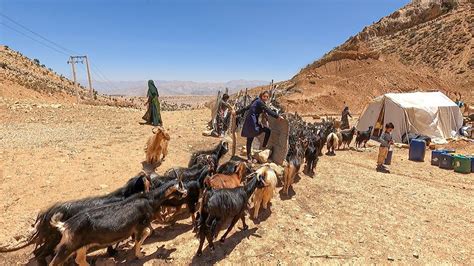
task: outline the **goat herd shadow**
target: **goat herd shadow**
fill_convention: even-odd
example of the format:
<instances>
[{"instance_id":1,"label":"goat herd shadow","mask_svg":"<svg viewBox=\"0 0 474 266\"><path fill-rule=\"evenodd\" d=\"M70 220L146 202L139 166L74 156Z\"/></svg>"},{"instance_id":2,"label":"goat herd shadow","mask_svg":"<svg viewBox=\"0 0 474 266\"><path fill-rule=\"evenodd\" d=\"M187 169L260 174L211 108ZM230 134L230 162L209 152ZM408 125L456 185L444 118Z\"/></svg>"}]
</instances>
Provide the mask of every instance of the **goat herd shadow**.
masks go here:
<instances>
[{"instance_id":1,"label":"goat herd shadow","mask_svg":"<svg viewBox=\"0 0 474 266\"><path fill-rule=\"evenodd\" d=\"M119 247L117 252L111 260L107 253L103 253L96 255L88 255L88 261L93 265L142 265L151 260L159 259L169 263L173 262L172 254L180 247L166 248L164 244L156 248L154 252L147 251L146 255L140 259L132 258L133 251L130 242L123 242ZM257 226L243 231L241 226L235 232L228 237L224 243L217 240L214 243L216 247L214 251L210 251L208 245L204 248L202 257L194 256L195 249L193 251L191 264L197 265L217 263L227 257L237 246L241 241L247 238L253 237L262 238L257 232ZM185 233L193 230L193 225L189 223L181 223L177 222L190 217L190 214L182 214L177 217L174 223L160 227L155 229L151 236L146 239L144 245L171 240ZM272 202L266 210L262 208L259 213L258 218L253 219L254 207L248 210L249 215L254 224L259 224L267 220L271 215ZM277 187L279 190L279 196L282 201L289 200L296 194L292 186L290 187L287 195L283 192L281 179L278 179ZM156 167L143 163L143 170L147 172L153 172L149 169ZM294 184L301 180L301 172L294 177ZM75 265L72 258L65 265ZM26 265L37 265L32 259ZM352 147L348 150L360 151ZM228 226L222 226L223 230ZM196 240L196 251L198 245ZM346 150L337 150L340 151L348 151Z\"/></svg>"}]
</instances>

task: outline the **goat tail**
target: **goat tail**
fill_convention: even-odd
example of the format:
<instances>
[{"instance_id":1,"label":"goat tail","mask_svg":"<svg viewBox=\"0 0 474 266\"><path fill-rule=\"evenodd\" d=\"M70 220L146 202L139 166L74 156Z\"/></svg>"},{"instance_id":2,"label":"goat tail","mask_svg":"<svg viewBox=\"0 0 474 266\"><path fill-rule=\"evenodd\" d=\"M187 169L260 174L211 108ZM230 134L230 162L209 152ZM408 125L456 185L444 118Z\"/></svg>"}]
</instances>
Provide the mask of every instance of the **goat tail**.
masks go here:
<instances>
[{"instance_id":1,"label":"goat tail","mask_svg":"<svg viewBox=\"0 0 474 266\"><path fill-rule=\"evenodd\" d=\"M0 253L4 253L16 251L24 248L32 244L37 240L38 236L38 226L40 221L38 219L35 223L34 227L28 234L28 236L15 246L5 245L0 246Z\"/></svg>"},{"instance_id":2,"label":"goat tail","mask_svg":"<svg viewBox=\"0 0 474 266\"><path fill-rule=\"evenodd\" d=\"M53 227L56 227L62 234L66 229L65 223L61 221L63 214L59 212L57 213L55 213L52 217L50 223Z\"/></svg>"}]
</instances>

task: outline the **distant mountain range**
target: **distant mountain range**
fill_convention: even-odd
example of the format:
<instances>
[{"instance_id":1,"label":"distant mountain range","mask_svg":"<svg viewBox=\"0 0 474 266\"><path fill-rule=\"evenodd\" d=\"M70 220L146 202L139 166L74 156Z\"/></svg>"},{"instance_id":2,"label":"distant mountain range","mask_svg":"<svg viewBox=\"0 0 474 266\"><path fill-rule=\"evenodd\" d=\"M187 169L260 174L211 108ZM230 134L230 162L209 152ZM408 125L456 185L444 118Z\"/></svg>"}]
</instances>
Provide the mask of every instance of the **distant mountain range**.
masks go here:
<instances>
[{"instance_id":1,"label":"distant mountain range","mask_svg":"<svg viewBox=\"0 0 474 266\"><path fill-rule=\"evenodd\" d=\"M183 81L177 81L155 80L155 84L159 91L160 95L214 95L220 90L224 91L227 87L230 93L236 92L239 90L269 84L269 81L255 80L233 80L226 82L205 82ZM101 93L112 95L139 96L145 96L147 91L147 80L142 80L140 81L115 81L107 82L93 81L93 87ZM84 80L81 84L88 84Z\"/></svg>"}]
</instances>

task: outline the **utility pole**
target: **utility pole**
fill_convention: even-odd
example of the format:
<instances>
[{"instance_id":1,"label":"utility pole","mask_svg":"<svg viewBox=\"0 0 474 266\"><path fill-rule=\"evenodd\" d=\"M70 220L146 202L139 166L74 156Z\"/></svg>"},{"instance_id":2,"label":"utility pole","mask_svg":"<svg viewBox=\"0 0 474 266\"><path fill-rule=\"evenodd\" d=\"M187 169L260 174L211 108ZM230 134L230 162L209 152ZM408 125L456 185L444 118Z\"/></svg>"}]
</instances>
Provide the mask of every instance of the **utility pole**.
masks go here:
<instances>
[{"instance_id":1,"label":"utility pole","mask_svg":"<svg viewBox=\"0 0 474 266\"><path fill-rule=\"evenodd\" d=\"M87 73L88 77L89 89L92 97L93 93L92 84L91 78L89 65L88 58L87 56L84 56L85 58Z\"/></svg>"},{"instance_id":2,"label":"utility pole","mask_svg":"<svg viewBox=\"0 0 474 266\"><path fill-rule=\"evenodd\" d=\"M70 56L70 58L68 62L66 63L71 64L72 70L72 74L74 83L76 83L77 82L76 77L75 65L76 61L75 63L74 58L73 56Z\"/></svg>"},{"instance_id":3,"label":"utility pole","mask_svg":"<svg viewBox=\"0 0 474 266\"><path fill-rule=\"evenodd\" d=\"M91 96L93 94L92 83L88 58L86 55L82 55L84 56L70 56L70 60L67 62L70 63L72 67L73 77L74 82L77 83L75 67L75 64L80 63L84 63L85 60L86 66L87 74L89 89Z\"/></svg>"}]
</instances>

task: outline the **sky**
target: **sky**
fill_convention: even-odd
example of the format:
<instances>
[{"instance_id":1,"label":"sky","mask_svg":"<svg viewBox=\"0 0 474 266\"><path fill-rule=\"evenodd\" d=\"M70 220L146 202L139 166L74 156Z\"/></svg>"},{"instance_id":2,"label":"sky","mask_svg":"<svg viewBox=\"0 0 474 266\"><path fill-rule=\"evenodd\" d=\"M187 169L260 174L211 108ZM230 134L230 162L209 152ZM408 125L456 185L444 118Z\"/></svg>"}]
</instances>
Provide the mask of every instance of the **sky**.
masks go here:
<instances>
[{"instance_id":1,"label":"sky","mask_svg":"<svg viewBox=\"0 0 474 266\"><path fill-rule=\"evenodd\" d=\"M147 79L164 80L225 81L238 79L255 80L286 80L295 75L300 69L317 59L367 26L407 4L408 0L234 0L154 0L0 0L0 43L19 51L30 58L38 58L41 63L66 76L71 77L70 65L66 64L69 55L88 55L92 66L92 74L95 80L143 80ZM35 35L30 30L61 46L60 48ZM79 79L84 79L84 67L80 66ZM26 30L14 22L28 28ZM42 42L34 41L31 37Z\"/></svg>"}]
</instances>

